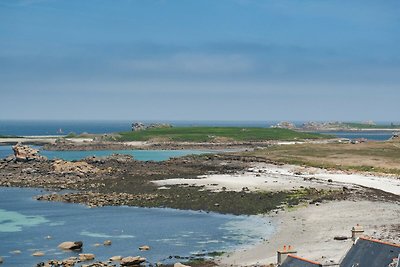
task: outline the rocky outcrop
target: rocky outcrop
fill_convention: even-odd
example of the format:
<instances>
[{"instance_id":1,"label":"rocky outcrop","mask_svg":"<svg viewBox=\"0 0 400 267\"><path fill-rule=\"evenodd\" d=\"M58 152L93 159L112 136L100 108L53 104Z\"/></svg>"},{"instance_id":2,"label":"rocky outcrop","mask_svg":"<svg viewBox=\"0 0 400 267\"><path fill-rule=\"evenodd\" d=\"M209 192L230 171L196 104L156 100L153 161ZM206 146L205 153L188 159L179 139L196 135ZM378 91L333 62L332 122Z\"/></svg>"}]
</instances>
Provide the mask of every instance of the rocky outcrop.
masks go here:
<instances>
[{"instance_id":1,"label":"rocky outcrop","mask_svg":"<svg viewBox=\"0 0 400 267\"><path fill-rule=\"evenodd\" d=\"M121 261L123 257L121 256L114 256L110 258L109 257L109 261Z\"/></svg>"},{"instance_id":2,"label":"rocky outcrop","mask_svg":"<svg viewBox=\"0 0 400 267\"><path fill-rule=\"evenodd\" d=\"M14 152L14 160L19 161L28 162L26 161L42 160L46 160L47 158L39 154L39 150L38 150L26 145L21 145L23 144L19 143L12 147L12 148Z\"/></svg>"},{"instance_id":3,"label":"rocky outcrop","mask_svg":"<svg viewBox=\"0 0 400 267\"><path fill-rule=\"evenodd\" d=\"M144 246L140 246L139 249L141 251L146 251L150 250L150 246L146 245L142 245Z\"/></svg>"},{"instance_id":4,"label":"rocky outcrop","mask_svg":"<svg viewBox=\"0 0 400 267\"><path fill-rule=\"evenodd\" d=\"M175 267L190 267L192 266L186 265L185 265L181 263L177 262L179 263L175 263L174 266Z\"/></svg>"},{"instance_id":5,"label":"rocky outcrop","mask_svg":"<svg viewBox=\"0 0 400 267\"><path fill-rule=\"evenodd\" d=\"M146 258L145 258L138 256L134 257L130 256L122 259L120 263L121 266L140 266L140 264L146 261Z\"/></svg>"},{"instance_id":6,"label":"rocky outcrop","mask_svg":"<svg viewBox=\"0 0 400 267\"><path fill-rule=\"evenodd\" d=\"M103 243L104 246L108 246L112 245L112 241L110 240L105 240Z\"/></svg>"},{"instance_id":7,"label":"rocky outcrop","mask_svg":"<svg viewBox=\"0 0 400 267\"><path fill-rule=\"evenodd\" d=\"M136 123L132 123L132 131L140 131L149 129L160 128L172 128L172 126L171 124L163 123L154 123L146 125L144 123L140 122L134 122Z\"/></svg>"},{"instance_id":8,"label":"rocky outcrop","mask_svg":"<svg viewBox=\"0 0 400 267\"><path fill-rule=\"evenodd\" d=\"M271 127L274 128L290 129L292 129L290 130L296 129L296 125L294 123L285 121L283 121Z\"/></svg>"},{"instance_id":9,"label":"rocky outcrop","mask_svg":"<svg viewBox=\"0 0 400 267\"><path fill-rule=\"evenodd\" d=\"M90 253L85 253L83 254L79 254L79 260L82 261L88 261L93 260L95 259L95 255Z\"/></svg>"},{"instance_id":10,"label":"rocky outcrop","mask_svg":"<svg viewBox=\"0 0 400 267\"><path fill-rule=\"evenodd\" d=\"M134 122L136 123L132 123L132 131L138 131L145 130L146 128L145 124L141 122Z\"/></svg>"},{"instance_id":11,"label":"rocky outcrop","mask_svg":"<svg viewBox=\"0 0 400 267\"><path fill-rule=\"evenodd\" d=\"M56 173L69 174L75 174L79 175L90 174L95 174L99 172L99 170L95 167L85 162L80 161L78 162L72 162L61 160L55 160L52 165L53 168Z\"/></svg>"},{"instance_id":12,"label":"rocky outcrop","mask_svg":"<svg viewBox=\"0 0 400 267\"><path fill-rule=\"evenodd\" d=\"M81 241L73 241L75 242L70 241L66 241L58 245L58 248L65 250L78 250L82 248L83 244Z\"/></svg>"}]
</instances>

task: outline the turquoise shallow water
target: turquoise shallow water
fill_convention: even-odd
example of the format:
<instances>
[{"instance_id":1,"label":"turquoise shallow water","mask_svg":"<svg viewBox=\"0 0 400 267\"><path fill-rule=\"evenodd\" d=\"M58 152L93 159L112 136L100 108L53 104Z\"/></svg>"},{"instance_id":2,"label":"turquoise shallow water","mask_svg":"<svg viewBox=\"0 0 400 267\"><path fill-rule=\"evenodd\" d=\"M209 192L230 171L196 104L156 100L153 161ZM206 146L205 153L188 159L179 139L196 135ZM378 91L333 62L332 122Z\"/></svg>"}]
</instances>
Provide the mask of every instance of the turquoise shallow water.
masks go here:
<instances>
[{"instance_id":1,"label":"turquoise shallow water","mask_svg":"<svg viewBox=\"0 0 400 267\"><path fill-rule=\"evenodd\" d=\"M229 250L241 246L259 242L261 238L267 238L274 232L274 227L267 218L262 218L255 216L243 216L223 215L212 213L153 208L117 207L88 208L83 205L36 201L32 197L42 192L38 189L0 188L0 254L6 262L1 266L33 266L38 262L56 258L61 259L71 256L77 256L78 252L67 252L57 249L58 244L67 240L75 241L80 240L84 242L83 253L93 253L97 256L97 260L105 260L114 255L140 255L146 257L150 263L163 262L177 262L172 256L188 256L198 253ZM108 238L113 241L112 246L105 246L95 247L94 243L101 243ZM38 258L30 255L37 250L45 252L45 257ZM153 249L143 252L137 250L140 245L149 245ZM11 254L16 250L20 250L22 254ZM50 235L52 239L45 239Z\"/></svg>"},{"instance_id":2,"label":"turquoise shallow water","mask_svg":"<svg viewBox=\"0 0 400 267\"><path fill-rule=\"evenodd\" d=\"M199 154L210 153L210 151L200 150L110 150L88 151L53 151L41 150L40 153L50 159L58 158L71 161L72 160L79 160L87 157L96 156L101 157L108 156L114 154L123 154L132 155L136 160L145 161L153 160L154 161L163 161L173 157L179 157L191 154ZM0 146L0 159L8 156L13 153L11 146Z\"/></svg>"},{"instance_id":3,"label":"turquoise shallow water","mask_svg":"<svg viewBox=\"0 0 400 267\"><path fill-rule=\"evenodd\" d=\"M50 151L42 150L40 153L50 159L59 158L66 160L79 160L88 157L94 156L103 157L108 156L114 154L123 154L132 155L136 160L145 161L153 160L154 161L163 161L173 157L179 157L191 154L202 154L207 153L207 151L197 150L110 150L88 151Z\"/></svg>"}]
</instances>

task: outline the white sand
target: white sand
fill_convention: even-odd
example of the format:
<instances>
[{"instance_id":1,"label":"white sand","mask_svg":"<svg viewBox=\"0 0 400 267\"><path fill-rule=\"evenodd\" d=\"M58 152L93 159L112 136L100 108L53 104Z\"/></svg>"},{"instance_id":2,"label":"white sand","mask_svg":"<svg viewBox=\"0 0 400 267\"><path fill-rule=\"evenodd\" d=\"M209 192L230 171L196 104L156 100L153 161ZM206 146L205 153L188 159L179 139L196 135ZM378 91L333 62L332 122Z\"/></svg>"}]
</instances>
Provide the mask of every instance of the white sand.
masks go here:
<instances>
[{"instance_id":1,"label":"white sand","mask_svg":"<svg viewBox=\"0 0 400 267\"><path fill-rule=\"evenodd\" d=\"M326 203L300 208L294 211L279 212L278 215L272 215L277 226L277 233L268 241L245 250L233 252L218 259L218 264L222 266L249 266L276 263L276 251L284 245L293 245L298 251L298 255L313 260L321 262L339 262L351 245L351 240L341 241L335 241L333 236L350 236L351 227L360 224L365 228L365 234L377 238L382 238L388 241L400 243L400 234L396 233L389 235L387 231L393 223L399 225L400 211L400 198L398 203L361 201L357 202L349 201L339 201ZM385 177L362 174L355 174L294 166L290 165L279 166L268 164L257 164L245 172L232 175L213 175L201 176L197 179L173 179L154 182L161 186L177 184L202 185L211 190L221 190L223 186L228 190L240 191L244 186L251 190L277 191L303 187L328 188L347 186L347 187L362 186L374 188L394 194L400 195L400 177ZM329 178L333 182L328 182Z\"/></svg>"},{"instance_id":2,"label":"white sand","mask_svg":"<svg viewBox=\"0 0 400 267\"><path fill-rule=\"evenodd\" d=\"M276 234L268 241L264 242L246 250L230 253L218 259L218 264L222 266L248 266L273 263L276 263L276 250L286 245L291 245L297 250L299 256L318 261L322 263L332 261L338 263L352 244L352 240L338 241L332 239L336 236L351 236L351 227L359 224L364 227L366 235L377 238L381 238L381 234L390 224L399 223L398 218L400 218L400 205L391 203L362 201L360 202L344 201L336 202L325 203L318 206L313 205L306 208L300 208L294 211L287 212L283 212L275 216L275 222L278 228ZM396 237L392 235L392 238L387 238L387 236L383 236L386 241L399 242L399 236Z\"/></svg>"},{"instance_id":3,"label":"white sand","mask_svg":"<svg viewBox=\"0 0 400 267\"><path fill-rule=\"evenodd\" d=\"M301 167L289 165L278 166L270 164L257 164L246 172L229 175L213 175L199 176L198 179L182 179L180 178L157 181L153 181L158 185L163 186L175 184L184 184L202 186L212 190L221 190L223 186L227 190L238 191L245 187L251 190L277 191L295 189L302 187L329 188L333 187L358 185L366 187L374 188L394 194L400 195L400 181L399 177L387 177L362 174L350 174L338 171L327 171L322 169ZM328 180L333 180L329 184ZM309 178L313 178L310 182Z\"/></svg>"}]
</instances>

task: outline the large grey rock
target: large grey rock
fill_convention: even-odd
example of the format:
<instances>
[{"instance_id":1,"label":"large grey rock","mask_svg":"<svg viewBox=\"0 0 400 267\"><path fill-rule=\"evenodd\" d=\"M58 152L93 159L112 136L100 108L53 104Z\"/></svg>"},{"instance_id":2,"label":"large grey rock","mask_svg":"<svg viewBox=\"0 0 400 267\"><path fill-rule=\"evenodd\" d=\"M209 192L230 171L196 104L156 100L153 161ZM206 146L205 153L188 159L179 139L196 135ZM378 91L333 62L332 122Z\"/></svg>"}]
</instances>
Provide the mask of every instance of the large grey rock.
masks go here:
<instances>
[{"instance_id":1,"label":"large grey rock","mask_svg":"<svg viewBox=\"0 0 400 267\"><path fill-rule=\"evenodd\" d=\"M82 261L88 261L93 260L95 259L95 255L90 253L85 253L83 254L79 254L79 260Z\"/></svg>"},{"instance_id":2,"label":"large grey rock","mask_svg":"<svg viewBox=\"0 0 400 267\"><path fill-rule=\"evenodd\" d=\"M143 258L139 256L134 257L130 256L122 259L120 263L121 266L138 266L142 263L146 261L146 258Z\"/></svg>"},{"instance_id":3,"label":"large grey rock","mask_svg":"<svg viewBox=\"0 0 400 267\"><path fill-rule=\"evenodd\" d=\"M175 263L174 266L175 267L190 267L192 266L186 265L185 265L181 263L177 262L179 263Z\"/></svg>"},{"instance_id":4,"label":"large grey rock","mask_svg":"<svg viewBox=\"0 0 400 267\"><path fill-rule=\"evenodd\" d=\"M77 241L73 242L71 241L67 241L58 245L59 248L65 250L78 250L82 248L83 244L81 241Z\"/></svg>"},{"instance_id":5,"label":"large grey rock","mask_svg":"<svg viewBox=\"0 0 400 267\"><path fill-rule=\"evenodd\" d=\"M109 261L121 261L123 257L121 256L114 256L110 258L109 257Z\"/></svg>"}]
</instances>

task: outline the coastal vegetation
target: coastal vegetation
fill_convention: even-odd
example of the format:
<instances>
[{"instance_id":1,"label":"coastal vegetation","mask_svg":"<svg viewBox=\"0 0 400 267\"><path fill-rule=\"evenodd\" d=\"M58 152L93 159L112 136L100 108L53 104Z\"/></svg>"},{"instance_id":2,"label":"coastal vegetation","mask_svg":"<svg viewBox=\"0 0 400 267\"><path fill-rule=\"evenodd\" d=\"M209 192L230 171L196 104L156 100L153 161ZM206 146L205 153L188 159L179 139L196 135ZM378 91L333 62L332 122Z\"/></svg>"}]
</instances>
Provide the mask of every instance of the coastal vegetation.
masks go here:
<instances>
[{"instance_id":1,"label":"coastal vegetation","mask_svg":"<svg viewBox=\"0 0 400 267\"><path fill-rule=\"evenodd\" d=\"M273 128L261 128L251 127L247 128L235 127L174 127L172 128L156 128L139 131L127 132L121 132L117 138L118 141L146 141L153 140L176 141L199 142L228 141L256 141L279 140L319 139L330 138L329 136L319 134L298 132L293 130Z\"/></svg>"},{"instance_id":2,"label":"coastal vegetation","mask_svg":"<svg viewBox=\"0 0 400 267\"><path fill-rule=\"evenodd\" d=\"M287 146L274 146L249 152L243 152L244 155L261 157L266 159L289 164L306 166L347 171L350 170L366 172L393 174L400 174L400 141L388 141L386 142L370 142L355 144L332 143L328 144L299 144Z\"/></svg>"}]
</instances>

